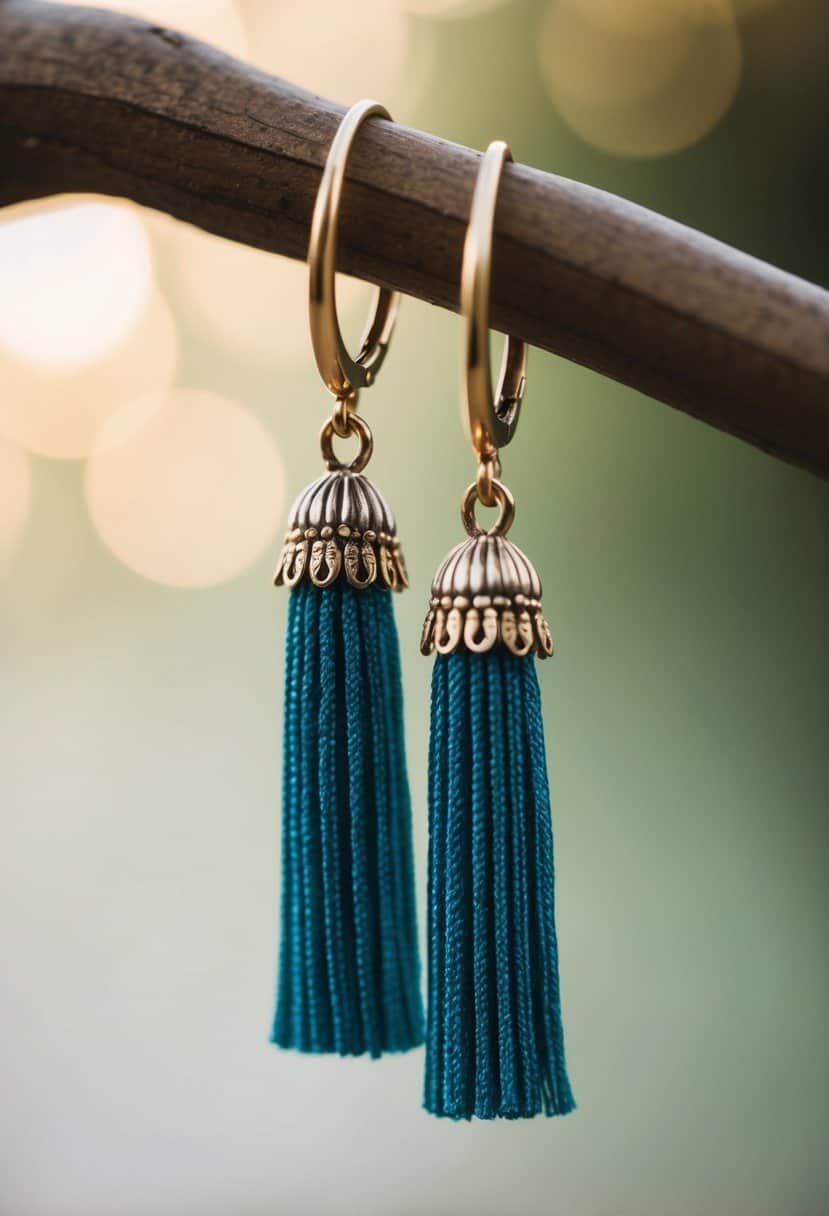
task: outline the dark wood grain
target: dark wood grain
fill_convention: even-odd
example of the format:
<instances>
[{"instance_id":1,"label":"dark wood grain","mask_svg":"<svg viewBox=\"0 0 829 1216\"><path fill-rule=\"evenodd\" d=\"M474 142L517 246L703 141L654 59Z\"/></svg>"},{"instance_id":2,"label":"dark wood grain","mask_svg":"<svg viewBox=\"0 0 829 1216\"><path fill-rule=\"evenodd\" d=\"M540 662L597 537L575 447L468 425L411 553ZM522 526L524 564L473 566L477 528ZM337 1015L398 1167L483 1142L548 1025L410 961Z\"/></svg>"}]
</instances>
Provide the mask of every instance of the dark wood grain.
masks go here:
<instances>
[{"instance_id":1,"label":"dark wood grain","mask_svg":"<svg viewBox=\"0 0 829 1216\"><path fill-rule=\"evenodd\" d=\"M518 164L504 172L497 216L492 307L493 326L615 378L794 464L829 478L829 293L686 227L602 191ZM72 190L127 197L237 241L300 259L306 255L311 211L326 151L343 110L169 29L99 10L54 6L34 0L0 0L0 205ZM352 156L340 235L341 269L450 309L457 309L461 248L479 154L418 131L374 119L361 133Z\"/></svg>"}]
</instances>

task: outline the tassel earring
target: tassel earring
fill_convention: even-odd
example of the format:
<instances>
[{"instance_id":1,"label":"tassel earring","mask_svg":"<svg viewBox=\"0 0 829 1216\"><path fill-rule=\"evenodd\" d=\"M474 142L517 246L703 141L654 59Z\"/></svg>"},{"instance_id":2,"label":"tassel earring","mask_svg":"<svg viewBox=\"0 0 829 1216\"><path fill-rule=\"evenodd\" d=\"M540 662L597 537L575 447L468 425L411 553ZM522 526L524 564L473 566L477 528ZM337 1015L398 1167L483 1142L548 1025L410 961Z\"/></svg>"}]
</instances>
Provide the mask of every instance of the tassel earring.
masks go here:
<instances>
[{"instance_id":1,"label":"tassel earring","mask_svg":"<svg viewBox=\"0 0 829 1216\"><path fill-rule=\"evenodd\" d=\"M374 449L371 430L356 411L358 390L373 384L389 343L398 305L398 295L381 289L356 360L345 349L337 320L335 300L336 228L348 153L357 130L368 117L390 115L378 103L360 102L345 115L331 146L314 209L308 257L310 278L309 309L313 349L322 378L337 400L332 416L321 430L321 449L327 472L300 494L293 507L275 582L291 588L286 645L283 779L281 936L277 1004L271 1041L304 1052L375 1056L418 1046L423 1037L415 906L410 799L405 762L399 651L390 593L408 585L393 515L383 496L362 473ZM333 453L334 436L359 440L359 453L348 465Z\"/></svg>"},{"instance_id":2,"label":"tassel earring","mask_svg":"<svg viewBox=\"0 0 829 1216\"><path fill-rule=\"evenodd\" d=\"M540 696L534 661L553 654L553 643L542 611L540 579L530 561L507 537L515 512L514 498L500 480L499 450L514 434L525 380L526 345L508 337L497 396L493 404L488 347L489 287L493 222L500 173L511 152L499 141L489 146L480 166L464 248L461 291L469 435L479 464L477 479L464 494L461 515L468 538L451 551L436 574L421 643L424 655L436 651L432 680L429 770L428 1008L424 1105L430 1113L457 1119L566 1114L575 1108L564 1059L554 907L553 845ZM475 520L475 502L499 507L495 526L485 532Z\"/></svg>"}]
</instances>

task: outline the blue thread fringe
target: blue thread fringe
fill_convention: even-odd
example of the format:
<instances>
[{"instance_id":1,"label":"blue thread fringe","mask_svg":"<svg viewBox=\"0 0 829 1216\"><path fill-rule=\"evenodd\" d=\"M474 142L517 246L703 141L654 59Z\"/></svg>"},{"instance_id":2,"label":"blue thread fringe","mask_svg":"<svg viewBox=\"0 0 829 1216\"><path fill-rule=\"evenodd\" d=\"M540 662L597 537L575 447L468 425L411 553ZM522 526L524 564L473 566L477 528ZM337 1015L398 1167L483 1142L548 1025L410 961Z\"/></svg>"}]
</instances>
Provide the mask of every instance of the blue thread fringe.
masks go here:
<instances>
[{"instance_id":1,"label":"blue thread fringe","mask_svg":"<svg viewBox=\"0 0 829 1216\"><path fill-rule=\"evenodd\" d=\"M566 1114L575 1106L566 1070L561 1017L554 905L553 842L540 695L534 660L499 649L480 655L463 650L436 658L433 671L429 769L428 1015L424 1104L428 1112L456 1119L514 1118Z\"/></svg>"},{"instance_id":2,"label":"blue thread fringe","mask_svg":"<svg viewBox=\"0 0 829 1216\"><path fill-rule=\"evenodd\" d=\"M286 646L283 783L281 935L277 1005L271 1039L276 1044L306 1052L380 1056L382 1052L408 1050L424 1041L415 902L410 799L405 759L399 650L390 592L376 588L355 590L342 581L325 590L303 583L291 591Z\"/></svg>"}]
</instances>

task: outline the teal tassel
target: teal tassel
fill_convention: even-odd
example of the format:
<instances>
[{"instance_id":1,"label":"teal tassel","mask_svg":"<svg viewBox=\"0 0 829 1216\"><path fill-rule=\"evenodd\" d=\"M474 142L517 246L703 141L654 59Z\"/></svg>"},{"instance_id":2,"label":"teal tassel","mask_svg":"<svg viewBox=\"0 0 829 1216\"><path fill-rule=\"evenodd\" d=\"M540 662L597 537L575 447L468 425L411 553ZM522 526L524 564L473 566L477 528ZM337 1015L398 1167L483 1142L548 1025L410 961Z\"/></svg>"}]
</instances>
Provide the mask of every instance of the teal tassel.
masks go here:
<instances>
[{"instance_id":1,"label":"teal tassel","mask_svg":"<svg viewBox=\"0 0 829 1216\"><path fill-rule=\"evenodd\" d=\"M553 843L539 685L532 656L518 656L499 646L479 655L464 648L437 656L433 668L429 774L429 880L428 903L429 991L424 1105L431 1113L456 1119L516 1118L567 1113L575 1108L565 1065L554 910Z\"/></svg>"},{"instance_id":2,"label":"teal tassel","mask_svg":"<svg viewBox=\"0 0 829 1216\"><path fill-rule=\"evenodd\" d=\"M286 649L283 795L281 937L277 1005L271 1041L303 1052L357 1055L409 1050L423 1041L409 796L404 746L399 652L390 591L378 586L356 589L342 579L323 589L303 581L291 591Z\"/></svg>"}]
</instances>

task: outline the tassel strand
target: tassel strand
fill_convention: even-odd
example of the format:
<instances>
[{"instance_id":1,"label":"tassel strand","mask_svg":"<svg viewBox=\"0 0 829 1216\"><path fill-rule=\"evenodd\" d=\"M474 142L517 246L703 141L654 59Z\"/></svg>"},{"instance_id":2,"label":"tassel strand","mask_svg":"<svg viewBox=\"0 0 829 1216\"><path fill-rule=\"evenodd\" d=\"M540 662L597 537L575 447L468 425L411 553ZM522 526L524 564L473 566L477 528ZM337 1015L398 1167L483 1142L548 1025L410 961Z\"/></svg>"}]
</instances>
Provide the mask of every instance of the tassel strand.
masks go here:
<instances>
[{"instance_id":1,"label":"tassel strand","mask_svg":"<svg viewBox=\"0 0 829 1216\"><path fill-rule=\"evenodd\" d=\"M429 1001L424 1105L433 1113L456 1119L517 1118L564 1114L575 1108L564 1061L554 911L552 829L539 689L533 661L498 648L481 655L463 649L436 658L433 672L429 780Z\"/></svg>"},{"instance_id":2,"label":"tassel strand","mask_svg":"<svg viewBox=\"0 0 829 1216\"><path fill-rule=\"evenodd\" d=\"M282 933L277 1004L271 1041L306 1052L380 1056L385 1051L404 1051L420 1043L423 1037L410 824L411 810L406 777L398 644L389 591L377 586L358 591L342 580L325 590L304 582L291 591L287 637L284 740Z\"/></svg>"}]
</instances>

